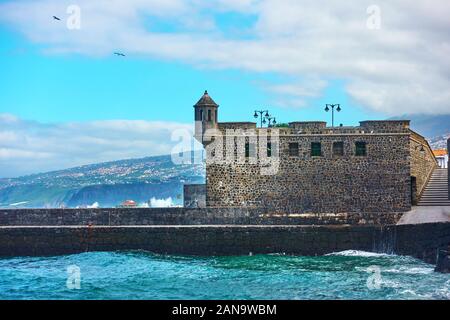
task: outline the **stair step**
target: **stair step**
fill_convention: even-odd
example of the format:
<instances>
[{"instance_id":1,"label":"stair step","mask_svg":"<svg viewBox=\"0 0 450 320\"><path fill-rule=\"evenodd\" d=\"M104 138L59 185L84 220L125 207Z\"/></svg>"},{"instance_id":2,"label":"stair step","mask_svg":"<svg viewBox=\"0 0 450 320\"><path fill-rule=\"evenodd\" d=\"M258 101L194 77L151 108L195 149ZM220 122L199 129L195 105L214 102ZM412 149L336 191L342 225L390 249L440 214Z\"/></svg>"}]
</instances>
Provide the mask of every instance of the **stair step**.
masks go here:
<instances>
[{"instance_id":1,"label":"stair step","mask_svg":"<svg viewBox=\"0 0 450 320\"><path fill-rule=\"evenodd\" d=\"M442 201L419 201L419 204L432 203L446 203L450 204L450 201L440 200Z\"/></svg>"},{"instance_id":2,"label":"stair step","mask_svg":"<svg viewBox=\"0 0 450 320\"><path fill-rule=\"evenodd\" d=\"M423 192L423 196L424 195L430 194L428 195L434 194L432 195L437 194L445 194L443 195L447 194L448 196L448 194L447 190L442 190L444 191L427 191Z\"/></svg>"},{"instance_id":3,"label":"stair step","mask_svg":"<svg viewBox=\"0 0 450 320\"><path fill-rule=\"evenodd\" d=\"M420 197L421 199L434 198L444 199L448 199L448 195L444 194L426 194L428 195L423 195Z\"/></svg>"},{"instance_id":4,"label":"stair step","mask_svg":"<svg viewBox=\"0 0 450 320\"><path fill-rule=\"evenodd\" d=\"M419 204L425 205L426 204L445 204L449 205L450 203L450 201L419 201Z\"/></svg>"},{"instance_id":5,"label":"stair step","mask_svg":"<svg viewBox=\"0 0 450 320\"><path fill-rule=\"evenodd\" d=\"M448 192L446 191L442 192L426 192L422 193L422 196L443 196L448 197Z\"/></svg>"},{"instance_id":6,"label":"stair step","mask_svg":"<svg viewBox=\"0 0 450 320\"><path fill-rule=\"evenodd\" d=\"M444 189L446 190L449 188L446 186L429 186L424 189L426 190L440 189Z\"/></svg>"},{"instance_id":7,"label":"stair step","mask_svg":"<svg viewBox=\"0 0 450 320\"><path fill-rule=\"evenodd\" d=\"M428 194L448 194L448 191L446 190L436 190L432 191L425 191L422 193L423 195Z\"/></svg>"},{"instance_id":8,"label":"stair step","mask_svg":"<svg viewBox=\"0 0 450 320\"><path fill-rule=\"evenodd\" d=\"M436 190L434 191L426 190L422 193L425 194L448 194L448 191L446 190Z\"/></svg>"},{"instance_id":9,"label":"stair step","mask_svg":"<svg viewBox=\"0 0 450 320\"><path fill-rule=\"evenodd\" d=\"M447 169L435 169L432 175L428 181L426 186L423 191L417 205L420 206L450 206L450 202L448 190L449 187L448 182L449 182L448 173Z\"/></svg>"},{"instance_id":10,"label":"stair step","mask_svg":"<svg viewBox=\"0 0 450 320\"><path fill-rule=\"evenodd\" d=\"M446 206L450 205L450 202L419 202L418 205L423 205L423 206L427 205L431 205Z\"/></svg>"},{"instance_id":11,"label":"stair step","mask_svg":"<svg viewBox=\"0 0 450 320\"><path fill-rule=\"evenodd\" d=\"M441 186L429 185L424 189L426 190L439 189L443 189L447 190L448 189L447 185Z\"/></svg>"}]
</instances>

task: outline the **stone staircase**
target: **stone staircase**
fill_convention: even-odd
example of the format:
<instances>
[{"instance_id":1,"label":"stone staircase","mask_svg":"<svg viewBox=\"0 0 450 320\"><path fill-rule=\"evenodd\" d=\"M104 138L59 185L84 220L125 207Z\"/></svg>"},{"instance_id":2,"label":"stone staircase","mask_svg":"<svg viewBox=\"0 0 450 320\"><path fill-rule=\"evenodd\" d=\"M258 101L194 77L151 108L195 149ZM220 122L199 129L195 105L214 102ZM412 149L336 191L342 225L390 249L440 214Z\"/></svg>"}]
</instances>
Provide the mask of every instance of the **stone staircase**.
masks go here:
<instances>
[{"instance_id":1,"label":"stone staircase","mask_svg":"<svg viewBox=\"0 0 450 320\"><path fill-rule=\"evenodd\" d=\"M448 170L446 169L437 168L434 171L431 178L422 194L418 203L418 206L450 206L450 201L448 198Z\"/></svg>"}]
</instances>

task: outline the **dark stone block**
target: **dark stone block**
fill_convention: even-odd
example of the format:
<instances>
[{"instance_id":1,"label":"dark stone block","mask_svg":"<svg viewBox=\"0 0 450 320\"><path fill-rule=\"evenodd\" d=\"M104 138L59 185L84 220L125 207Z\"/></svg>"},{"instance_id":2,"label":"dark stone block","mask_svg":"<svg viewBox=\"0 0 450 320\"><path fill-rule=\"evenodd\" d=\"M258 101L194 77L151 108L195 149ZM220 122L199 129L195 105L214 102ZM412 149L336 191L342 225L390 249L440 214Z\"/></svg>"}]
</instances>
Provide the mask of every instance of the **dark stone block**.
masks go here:
<instances>
[{"instance_id":1,"label":"dark stone block","mask_svg":"<svg viewBox=\"0 0 450 320\"><path fill-rule=\"evenodd\" d=\"M450 254L448 250L439 250L438 257L435 270L437 272L446 273L450 273Z\"/></svg>"}]
</instances>

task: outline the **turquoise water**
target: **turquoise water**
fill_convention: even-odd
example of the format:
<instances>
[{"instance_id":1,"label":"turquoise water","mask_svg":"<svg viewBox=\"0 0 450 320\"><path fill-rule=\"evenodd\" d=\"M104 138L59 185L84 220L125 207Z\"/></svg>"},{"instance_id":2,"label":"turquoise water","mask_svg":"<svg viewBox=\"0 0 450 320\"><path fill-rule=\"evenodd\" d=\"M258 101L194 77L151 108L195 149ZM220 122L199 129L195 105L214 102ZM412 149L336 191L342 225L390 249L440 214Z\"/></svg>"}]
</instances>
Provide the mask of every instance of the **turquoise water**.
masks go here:
<instances>
[{"instance_id":1,"label":"turquoise water","mask_svg":"<svg viewBox=\"0 0 450 320\"><path fill-rule=\"evenodd\" d=\"M27 257L0 259L0 299L450 299L450 276L433 272L433 266L409 257L376 254L354 251L347 251L331 255L319 257L308 257L273 255L265 255L230 257L193 257L156 255L144 252L103 252L54 257ZM68 274L67 267L77 265L80 269L80 289L68 289L66 283ZM367 285L367 279L377 275L367 269L379 268L380 276L370 290Z\"/></svg>"}]
</instances>

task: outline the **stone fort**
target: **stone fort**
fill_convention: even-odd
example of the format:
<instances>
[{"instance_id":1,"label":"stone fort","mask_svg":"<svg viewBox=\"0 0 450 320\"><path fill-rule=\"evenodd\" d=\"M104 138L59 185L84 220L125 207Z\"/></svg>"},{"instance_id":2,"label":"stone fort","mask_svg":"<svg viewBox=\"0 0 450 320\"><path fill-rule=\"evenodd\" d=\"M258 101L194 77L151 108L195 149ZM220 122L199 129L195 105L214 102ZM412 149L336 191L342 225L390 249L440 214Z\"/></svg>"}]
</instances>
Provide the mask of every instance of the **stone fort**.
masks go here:
<instances>
[{"instance_id":1,"label":"stone fort","mask_svg":"<svg viewBox=\"0 0 450 320\"><path fill-rule=\"evenodd\" d=\"M252 122L218 122L218 106L206 92L194 107L196 121L195 138L204 145L206 157L206 184L184 186L184 208L25 209L0 209L0 257L56 255L94 251L143 250L165 254L214 255L239 255L277 253L308 255L318 255L347 250L358 250L409 255L437 265L436 271L450 272L450 200L447 169L436 169L437 163L426 140L409 128L409 121L364 121L355 127L327 127L326 122L293 122L279 128L259 128Z\"/></svg>"},{"instance_id":2,"label":"stone fort","mask_svg":"<svg viewBox=\"0 0 450 320\"><path fill-rule=\"evenodd\" d=\"M185 185L185 207L263 207L273 212L292 213L334 213L407 212L416 203L437 165L430 146L424 137L410 129L410 120L361 121L359 126L349 127L328 127L325 121L290 122L286 127L257 128L257 124L252 122L218 122L218 106L206 91L194 106L195 120L195 138L205 146L206 162L206 185Z\"/></svg>"}]
</instances>

